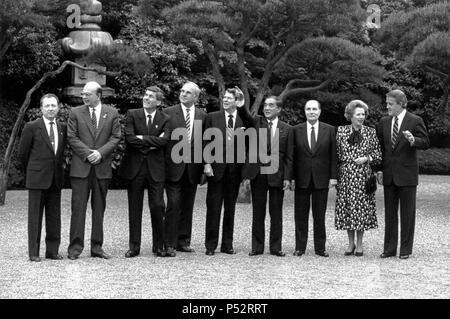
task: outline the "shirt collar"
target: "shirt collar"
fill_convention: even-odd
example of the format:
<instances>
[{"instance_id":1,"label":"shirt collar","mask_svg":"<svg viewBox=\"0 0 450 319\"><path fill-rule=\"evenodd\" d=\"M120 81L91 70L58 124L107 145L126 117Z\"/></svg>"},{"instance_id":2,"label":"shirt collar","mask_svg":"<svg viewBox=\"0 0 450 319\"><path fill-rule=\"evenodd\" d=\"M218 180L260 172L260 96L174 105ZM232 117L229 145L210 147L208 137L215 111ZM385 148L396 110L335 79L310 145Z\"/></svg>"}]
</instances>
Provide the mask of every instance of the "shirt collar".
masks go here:
<instances>
[{"instance_id":1,"label":"shirt collar","mask_svg":"<svg viewBox=\"0 0 450 319\"><path fill-rule=\"evenodd\" d=\"M147 119L148 115L151 115L152 119L153 121L155 116L156 110L156 108L153 112L149 113L144 107L145 116Z\"/></svg>"},{"instance_id":2,"label":"shirt collar","mask_svg":"<svg viewBox=\"0 0 450 319\"><path fill-rule=\"evenodd\" d=\"M307 122L306 120L307 126L308 131L311 130L311 127L314 127L316 131L318 130L319 122L320 121L315 121L317 122L313 125L310 124L308 120Z\"/></svg>"},{"instance_id":3,"label":"shirt collar","mask_svg":"<svg viewBox=\"0 0 450 319\"><path fill-rule=\"evenodd\" d=\"M406 113L406 109L403 109L397 117L400 122L404 120L403 119Z\"/></svg>"},{"instance_id":4,"label":"shirt collar","mask_svg":"<svg viewBox=\"0 0 450 319\"><path fill-rule=\"evenodd\" d=\"M42 116L42 118L46 126L50 126L50 122L52 122L56 124L56 118L52 121L48 120L46 117Z\"/></svg>"},{"instance_id":5,"label":"shirt collar","mask_svg":"<svg viewBox=\"0 0 450 319\"><path fill-rule=\"evenodd\" d=\"M237 109L232 113L231 114L226 111L225 112L225 116L228 121L229 115L233 115L233 120L235 120L237 115Z\"/></svg>"},{"instance_id":6,"label":"shirt collar","mask_svg":"<svg viewBox=\"0 0 450 319\"><path fill-rule=\"evenodd\" d=\"M275 119L270 120L272 123L272 127L277 127L278 119L278 117L273 118ZM265 119L268 121L269 121L269 119Z\"/></svg>"}]
</instances>

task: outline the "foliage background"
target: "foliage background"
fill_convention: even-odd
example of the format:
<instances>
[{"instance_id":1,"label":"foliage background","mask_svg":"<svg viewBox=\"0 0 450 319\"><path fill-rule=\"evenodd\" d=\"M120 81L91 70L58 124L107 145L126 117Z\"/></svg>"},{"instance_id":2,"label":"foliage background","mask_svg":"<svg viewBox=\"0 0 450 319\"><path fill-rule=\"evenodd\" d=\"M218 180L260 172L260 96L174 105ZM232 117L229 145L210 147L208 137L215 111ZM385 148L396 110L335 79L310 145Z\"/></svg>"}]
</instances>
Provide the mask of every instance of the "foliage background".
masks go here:
<instances>
[{"instance_id":1,"label":"foliage background","mask_svg":"<svg viewBox=\"0 0 450 319\"><path fill-rule=\"evenodd\" d=\"M281 60L271 77L267 94L280 94L287 83L291 78L325 80L330 73L324 72L324 62L343 50L337 50L344 40L349 42L341 48L357 54L354 44L358 46L358 50L367 52L366 58L370 57L370 61L362 65L373 67L372 71L354 70L343 76L337 77L324 89L294 96L285 101L281 118L293 125L304 121L303 106L308 99L319 99L322 105L322 120L336 126L348 124L343 116L344 107L351 99L360 98L371 106L367 124L373 126L385 112L384 93L393 88L399 88L405 91L409 99L408 109L423 117L430 134L433 149L420 153L421 173L450 174L449 150L450 146L450 128L440 121L439 105L444 92L439 78L420 69L408 68L403 59L393 48L386 47L386 43L377 40L377 31L357 28L342 34L338 34L336 40L325 39L323 43L328 44L329 50L292 50L290 60ZM117 92L108 102L118 108L121 114L125 114L127 109L140 107L142 91L147 86L156 84L164 90L166 98L163 107L178 103L178 92L183 82L189 79L199 84L202 89L199 106L209 111L220 109L219 93L210 63L200 41L186 36L182 41L173 36L173 26L165 20L164 11L180 3L180 0L163 1L159 0L103 0L102 30L108 32L116 39L120 39L124 45L148 57L152 71L137 75L130 71L117 77L109 78L107 84ZM6 53L1 57L0 80L0 153L4 153L13 124L26 93L45 72L55 69L67 58L62 51L60 42L71 30L66 27L66 6L77 1L61 0L25 1L4 0L0 14L1 22L9 23L6 33L0 27L0 32L11 40ZM369 4L377 4L381 7L382 25L393 13L406 12L432 4L449 1L416 0L360 0L363 11ZM62 89L70 84L70 72L66 71L58 77L47 82L34 94L25 121L29 121L39 116L39 99L42 94L52 92L62 97ZM240 85L233 62L234 56L231 51L224 50L220 52L227 86ZM9 188L23 187L23 176L14 154L10 171ZM253 58L246 65L248 74L253 76L249 83L249 88L255 88L262 69L257 59ZM260 41L251 41L247 49L255 57L261 56L266 44ZM66 119L70 105L62 98L62 108L61 121ZM16 14L22 2L32 4L27 14ZM123 141L116 154L116 167L120 162L120 155L124 150ZM112 187L120 187L124 184L115 176ZM250 89L250 99L254 100L255 89ZM133 58L131 51L127 52L129 60ZM346 70L341 68L333 76ZM70 150L66 151L70 161Z\"/></svg>"}]
</instances>

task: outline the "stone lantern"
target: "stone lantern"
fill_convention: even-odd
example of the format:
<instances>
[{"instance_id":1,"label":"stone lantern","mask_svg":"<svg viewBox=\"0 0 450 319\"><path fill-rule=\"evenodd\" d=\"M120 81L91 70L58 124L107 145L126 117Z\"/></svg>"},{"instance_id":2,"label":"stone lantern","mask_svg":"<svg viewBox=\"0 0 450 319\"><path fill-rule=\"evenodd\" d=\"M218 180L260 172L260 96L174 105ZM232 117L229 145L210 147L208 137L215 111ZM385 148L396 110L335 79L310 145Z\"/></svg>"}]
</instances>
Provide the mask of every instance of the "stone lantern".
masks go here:
<instances>
[{"instance_id":1,"label":"stone lantern","mask_svg":"<svg viewBox=\"0 0 450 319\"><path fill-rule=\"evenodd\" d=\"M114 43L112 36L107 32L101 31L100 23L102 19L101 14L102 6L101 2L94 0L80 0L79 4L80 12L80 22L79 26L75 26L75 30L69 33L68 37L62 38L62 44L63 50L73 58L76 63L86 67L95 67L99 69L106 70L104 66L86 63L85 57L89 51L98 46L107 46ZM71 101L78 104L81 100L80 94L84 84L90 81L97 81L102 87L103 97L113 96L114 90L106 86L106 76L92 71L86 71L73 67L72 68L71 86L67 87L63 90L63 94Z\"/></svg>"}]
</instances>

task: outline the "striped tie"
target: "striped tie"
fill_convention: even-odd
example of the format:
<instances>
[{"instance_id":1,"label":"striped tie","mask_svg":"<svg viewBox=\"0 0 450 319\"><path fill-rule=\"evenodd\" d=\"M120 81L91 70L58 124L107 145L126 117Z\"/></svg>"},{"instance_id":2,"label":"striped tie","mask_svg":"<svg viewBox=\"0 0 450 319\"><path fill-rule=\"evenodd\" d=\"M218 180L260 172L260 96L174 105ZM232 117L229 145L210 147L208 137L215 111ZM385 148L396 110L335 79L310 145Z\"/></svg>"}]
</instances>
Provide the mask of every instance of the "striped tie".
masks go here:
<instances>
[{"instance_id":1,"label":"striped tie","mask_svg":"<svg viewBox=\"0 0 450 319\"><path fill-rule=\"evenodd\" d=\"M186 108L186 114L185 123L187 132L188 140L189 144L191 142L191 138L190 121L190 108Z\"/></svg>"},{"instance_id":2,"label":"striped tie","mask_svg":"<svg viewBox=\"0 0 450 319\"><path fill-rule=\"evenodd\" d=\"M228 118L227 133L227 141L230 142L232 141L233 136L234 132L233 125L233 115L229 114L231 115L228 115L229 120Z\"/></svg>"},{"instance_id":3,"label":"striped tie","mask_svg":"<svg viewBox=\"0 0 450 319\"><path fill-rule=\"evenodd\" d=\"M97 128L97 120L95 111L95 107L92 108L91 118L91 122L94 129L94 132L96 132Z\"/></svg>"},{"instance_id":4,"label":"striped tie","mask_svg":"<svg viewBox=\"0 0 450 319\"><path fill-rule=\"evenodd\" d=\"M398 134L398 129L399 131L398 124L398 117L396 116L394 116L394 123L392 135L392 148L394 149L396 141Z\"/></svg>"}]
</instances>

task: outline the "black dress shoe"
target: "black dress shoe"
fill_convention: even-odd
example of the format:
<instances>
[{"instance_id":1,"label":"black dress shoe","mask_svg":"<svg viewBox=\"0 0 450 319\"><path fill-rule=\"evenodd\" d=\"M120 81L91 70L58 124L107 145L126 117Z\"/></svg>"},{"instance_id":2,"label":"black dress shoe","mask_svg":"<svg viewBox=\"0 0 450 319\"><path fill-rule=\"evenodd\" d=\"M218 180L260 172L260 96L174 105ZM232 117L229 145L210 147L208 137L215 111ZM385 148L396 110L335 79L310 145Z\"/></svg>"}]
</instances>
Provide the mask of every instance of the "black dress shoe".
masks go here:
<instances>
[{"instance_id":1,"label":"black dress shoe","mask_svg":"<svg viewBox=\"0 0 450 319\"><path fill-rule=\"evenodd\" d=\"M295 252L294 250L293 256L302 256L305 252L304 251L296 250Z\"/></svg>"},{"instance_id":2,"label":"black dress shoe","mask_svg":"<svg viewBox=\"0 0 450 319\"><path fill-rule=\"evenodd\" d=\"M134 250L129 250L125 253L125 257L127 258L131 258L135 257L139 255L139 252L138 252Z\"/></svg>"},{"instance_id":3,"label":"black dress shoe","mask_svg":"<svg viewBox=\"0 0 450 319\"><path fill-rule=\"evenodd\" d=\"M158 257L166 257L166 251L162 249L157 249L155 254L157 258Z\"/></svg>"},{"instance_id":4,"label":"black dress shoe","mask_svg":"<svg viewBox=\"0 0 450 319\"><path fill-rule=\"evenodd\" d=\"M253 251L249 252L249 256L252 256L261 255L264 253L260 251L251 250Z\"/></svg>"},{"instance_id":5,"label":"black dress shoe","mask_svg":"<svg viewBox=\"0 0 450 319\"><path fill-rule=\"evenodd\" d=\"M353 248L350 252L346 251L345 250L344 256L350 256L354 254L356 247L357 246L353 246Z\"/></svg>"},{"instance_id":6,"label":"black dress shoe","mask_svg":"<svg viewBox=\"0 0 450 319\"><path fill-rule=\"evenodd\" d=\"M45 258L53 260L62 260L63 258L64 257L59 254L46 254L46 257Z\"/></svg>"},{"instance_id":7,"label":"black dress shoe","mask_svg":"<svg viewBox=\"0 0 450 319\"><path fill-rule=\"evenodd\" d=\"M362 257L363 256L363 252L355 252L355 256L358 257Z\"/></svg>"},{"instance_id":8,"label":"black dress shoe","mask_svg":"<svg viewBox=\"0 0 450 319\"><path fill-rule=\"evenodd\" d=\"M231 248L232 249L223 249L219 250L222 252L220 253L231 254L236 254L235 250Z\"/></svg>"},{"instance_id":9,"label":"black dress shoe","mask_svg":"<svg viewBox=\"0 0 450 319\"><path fill-rule=\"evenodd\" d=\"M176 256L175 249L173 247L169 247L166 252L166 257L174 257Z\"/></svg>"},{"instance_id":10,"label":"black dress shoe","mask_svg":"<svg viewBox=\"0 0 450 319\"><path fill-rule=\"evenodd\" d=\"M286 254L282 251L271 251L270 254L276 256L280 257L284 257L285 255Z\"/></svg>"},{"instance_id":11,"label":"black dress shoe","mask_svg":"<svg viewBox=\"0 0 450 319\"><path fill-rule=\"evenodd\" d=\"M91 257L106 259L110 259L112 257L104 252L96 253L95 253L91 252Z\"/></svg>"},{"instance_id":12,"label":"black dress shoe","mask_svg":"<svg viewBox=\"0 0 450 319\"><path fill-rule=\"evenodd\" d=\"M188 246L180 246L175 250L182 252L191 253L191 252L195 252L196 251Z\"/></svg>"},{"instance_id":13,"label":"black dress shoe","mask_svg":"<svg viewBox=\"0 0 450 319\"><path fill-rule=\"evenodd\" d=\"M321 251L323 252L316 252L316 255L323 257L329 257L329 254L325 251Z\"/></svg>"},{"instance_id":14,"label":"black dress shoe","mask_svg":"<svg viewBox=\"0 0 450 319\"><path fill-rule=\"evenodd\" d=\"M394 257L395 255L396 254L388 253L383 252L380 256L380 258L385 258Z\"/></svg>"},{"instance_id":15,"label":"black dress shoe","mask_svg":"<svg viewBox=\"0 0 450 319\"><path fill-rule=\"evenodd\" d=\"M38 256L30 256L29 259L30 261L35 262L41 262L41 258Z\"/></svg>"},{"instance_id":16,"label":"black dress shoe","mask_svg":"<svg viewBox=\"0 0 450 319\"><path fill-rule=\"evenodd\" d=\"M406 255L400 255L399 258L402 259L408 259L410 255L408 254L404 254Z\"/></svg>"},{"instance_id":17,"label":"black dress shoe","mask_svg":"<svg viewBox=\"0 0 450 319\"><path fill-rule=\"evenodd\" d=\"M214 251L215 250L206 250L205 254L209 256L213 256L215 254Z\"/></svg>"},{"instance_id":18,"label":"black dress shoe","mask_svg":"<svg viewBox=\"0 0 450 319\"><path fill-rule=\"evenodd\" d=\"M79 258L78 256L69 254L68 257L68 259L73 260L75 260Z\"/></svg>"}]
</instances>

